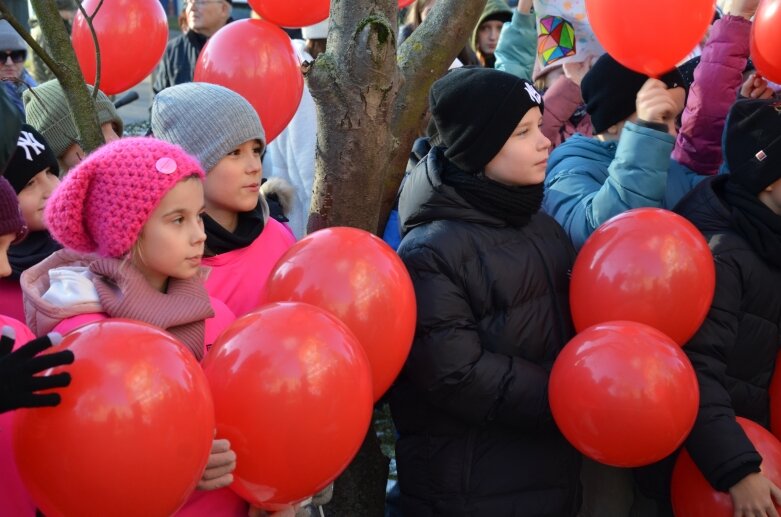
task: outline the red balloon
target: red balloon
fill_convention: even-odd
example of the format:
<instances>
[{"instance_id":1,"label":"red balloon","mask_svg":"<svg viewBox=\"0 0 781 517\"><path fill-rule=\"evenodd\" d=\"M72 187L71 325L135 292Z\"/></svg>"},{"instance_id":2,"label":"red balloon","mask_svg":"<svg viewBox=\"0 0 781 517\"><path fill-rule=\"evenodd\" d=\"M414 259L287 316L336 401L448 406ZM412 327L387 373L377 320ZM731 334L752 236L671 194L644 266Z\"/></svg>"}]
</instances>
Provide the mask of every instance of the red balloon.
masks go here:
<instances>
[{"instance_id":1,"label":"red balloon","mask_svg":"<svg viewBox=\"0 0 781 517\"><path fill-rule=\"evenodd\" d=\"M251 7L263 19L274 24L285 27L304 27L318 23L328 18L330 6L330 0L299 0L295 1L285 0L249 0Z\"/></svg>"},{"instance_id":2,"label":"red balloon","mask_svg":"<svg viewBox=\"0 0 781 517\"><path fill-rule=\"evenodd\" d=\"M661 209L643 208L628 211L613 218L598 228L589 238L579 253L573 266L570 290L572 317L578 331L602 322L618 320L636 321L657 328L681 345L685 344L696 332L704 320L710 307L715 287L715 269L711 252L699 231L688 221L675 213Z\"/></svg>"},{"instance_id":3,"label":"red balloon","mask_svg":"<svg viewBox=\"0 0 781 517\"><path fill-rule=\"evenodd\" d=\"M60 390L62 401L58 407L16 411L13 425L12 440L17 466L25 485L38 506L47 517L79 515L171 515L187 500L201 477L210 453L214 429L214 410L206 379L198 363L187 349L169 334L155 327L137 322L110 319L84 326L68 334L54 350L71 349L76 357L74 364L64 367L72 376L71 386Z\"/></svg>"},{"instance_id":4,"label":"red balloon","mask_svg":"<svg viewBox=\"0 0 781 517\"><path fill-rule=\"evenodd\" d=\"M280 259L270 274L266 289L266 301L301 301L320 307L335 315L350 328L366 351L372 370L374 401L378 400L391 385L400 371L409 353L414 335L416 319L416 306L413 286L405 266L396 253L379 238L363 230L345 227L335 227L314 232L295 244Z\"/></svg>"},{"instance_id":5,"label":"red balloon","mask_svg":"<svg viewBox=\"0 0 781 517\"><path fill-rule=\"evenodd\" d=\"M559 428L568 441L584 454L602 463L622 467L635 467L649 464L664 458L676 450L687 436L697 415L699 399L698 383L692 366L680 348L662 333L646 325L625 321L600 324L581 332L566 345L554 364L549 381L549 396L552 413Z\"/></svg>"},{"instance_id":6,"label":"red balloon","mask_svg":"<svg viewBox=\"0 0 781 517\"><path fill-rule=\"evenodd\" d=\"M781 34L778 29L781 25L781 0L763 0L760 4L752 24L751 49L752 59L758 71L766 78L775 83L781 83Z\"/></svg>"},{"instance_id":7,"label":"red balloon","mask_svg":"<svg viewBox=\"0 0 781 517\"><path fill-rule=\"evenodd\" d=\"M278 303L265 306L238 319L218 338L203 365L213 393L219 436L229 439L238 458L232 489L255 505L270 509L306 498L324 488L344 470L357 452L366 434L372 414L371 381L368 361L355 337L344 324L322 309L304 303Z\"/></svg>"},{"instance_id":8,"label":"red balloon","mask_svg":"<svg viewBox=\"0 0 781 517\"><path fill-rule=\"evenodd\" d=\"M227 24L210 38L198 58L194 75L195 81L219 84L237 92L250 102L260 117L268 144L282 132L297 111L303 92L303 79L298 58L286 33L275 25L264 20L246 19Z\"/></svg>"},{"instance_id":9,"label":"red balloon","mask_svg":"<svg viewBox=\"0 0 781 517\"><path fill-rule=\"evenodd\" d=\"M400 9L408 6L412 4L416 0L399 0L398 2L398 6Z\"/></svg>"},{"instance_id":10,"label":"red balloon","mask_svg":"<svg viewBox=\"0 0 781 517\"><path fill-rule=\"evenodd\" d=\"M626 67L649 76L658 76L673 69L701 40L714 16L715 0L687 0L683 9L680 0L633 1L619 0L586 0L587 15L595 35L607 52Z\"/></svg>"},{"instance_id":11,"label":"red balloon","mask_svg":"<svg viewBox=\"0 0 781 517\"><path fill-rule=\"evenodd\" d=\"M162 57L168 40L168 26L166 14L159 0L113 0L104 1L93 21L99 45L101 57L101 75L99 88L109 96L125 91L141 82L150 74ZM96 77L96 54L91 32L81 12L78 10L73 22L72 41L76 56L87 84L94 84ZM82 4L87 14L92 16L101 0L85 0Z\"/></svg>"},{"instance_id":12,"label":"red balloon","mask_svg":"<svg viewBox=\"0 0 781 517\"><path fill-rule=\"evenodd\" d=\"M683 450L677 459L673 472L671 490L672 503L675 516L683 517L733 517L733 506L730 493L716 491L705 478L693 461L687 451ZM757 423L739 416L737 420L762 458L761 470L763 475L777 486L781 485L781 443L769 432Z\"/></svg>"}]
</instances>

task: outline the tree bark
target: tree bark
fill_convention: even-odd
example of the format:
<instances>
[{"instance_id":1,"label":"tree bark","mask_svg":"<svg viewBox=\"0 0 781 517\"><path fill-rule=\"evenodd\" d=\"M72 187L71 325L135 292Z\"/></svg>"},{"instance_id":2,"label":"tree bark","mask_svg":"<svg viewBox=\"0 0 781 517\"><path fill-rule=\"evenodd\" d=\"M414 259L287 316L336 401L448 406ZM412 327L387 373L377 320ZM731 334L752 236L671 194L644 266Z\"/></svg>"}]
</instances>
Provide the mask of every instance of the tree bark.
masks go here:
<instances>
[{"instance_id":1,"label":"tree bark","mask_svg":"<svg viewBox=\"0 0 781 517\"><path fill-rule=\"evenodd\" d=\"M67 32L60 16L54 0L31 0L42 30L51 48L51 56L44 51L21 25L10 13L4 3L0 1L0 12L50 68L62 85L79 134L80 146L88 153L103 144L104 140L99 124L96 110L77 60Z\"/></svg>"},{"instance_id":2,"label":"tree bark","mask_svg":"<svg viewBox=\"0 0 781 517\"><path fill-rule=\"evenodd\" d=\"M402 178L408 154L427 106L427 92L434 80L442 76L465 44L487 0L439 0L427 19L408 39L397 53L397 3L392 0L340 0L332 2L327 50L319 56L307 74L307 83L317 106L318 124L316 171L308 231L338 225L359 227L374 233L381 232Z\"/></svg>"},{"instance_id":3,"label":"tree bark","mask_svg":"<svg viewBox=\"0 0 781 517\"><path fill-rule=\"evenodd\" d=\"M487 0L438 0L429 17L404 44L397 55L397 0L332 0L327 48L307 71L307 84L316 104L318 121L315 179L307 232L331 226L352 226L377 234L386 219L404 172L408 154L427 106L428 91L432 83L444 74L466 42ZM328 516L383 516L389 460L382 454L372 425L358 454L346 471L335 483L333 500L325 507Z\"/></svg>"}]
</instances>

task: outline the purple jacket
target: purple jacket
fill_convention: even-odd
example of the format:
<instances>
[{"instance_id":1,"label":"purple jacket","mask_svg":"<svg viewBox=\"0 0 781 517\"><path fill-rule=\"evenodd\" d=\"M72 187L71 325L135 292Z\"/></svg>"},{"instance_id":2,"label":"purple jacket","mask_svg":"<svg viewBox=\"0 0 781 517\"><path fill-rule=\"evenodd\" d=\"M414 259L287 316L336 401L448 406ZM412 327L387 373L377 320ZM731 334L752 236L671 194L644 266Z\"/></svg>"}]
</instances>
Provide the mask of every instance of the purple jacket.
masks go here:
<instances>
[{"instance_id":1,"label":"purple jacket","mask_svg":"<svg viewBox=\"0 0 781 517\"><path fill-rule=\"evenodd\" d=\"M716 22L712 27L710 35L702 53L701 61L694 72L694 81L689 91L687 103L682 119L682 126L671 158L701 175L716 175L723 160L721 145L722 135L726 118L730 108L735 101L743 80L743 74L749 55L749 43L751 23L742 17L727 15Z\"/></svg>"}]
</instances>

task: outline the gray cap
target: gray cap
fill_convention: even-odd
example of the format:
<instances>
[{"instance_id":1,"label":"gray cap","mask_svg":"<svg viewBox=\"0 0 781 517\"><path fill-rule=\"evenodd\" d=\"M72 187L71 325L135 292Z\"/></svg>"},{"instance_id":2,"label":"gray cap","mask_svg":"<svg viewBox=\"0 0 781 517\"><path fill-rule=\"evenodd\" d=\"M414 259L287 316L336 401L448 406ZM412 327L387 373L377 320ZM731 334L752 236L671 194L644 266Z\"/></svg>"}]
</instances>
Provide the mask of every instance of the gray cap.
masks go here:
<instances>
[{"instance_id":1,"label":"gray cap","mask_svg":"<svg viewBox=\"0 0 781 517\"><path fill-rule=\"evenodd\" d=\"M198 158L203 168L207 173L213 169L219 160L245 142L252 140L259 140L265 149L265 133L258 114L249 102L239 94L222 86L213 84L192 82L177 85L164 89L155 96L151 110L151 129L154 137L180 146L190 154Z\"/></svg>"},{"instance_id":2,"label":"gray cap","mask_svg":"<svg viewBox=\"0 0 781 517\"><path fill-rule=\"evenodd\" d=\"M27 50L27 45L23 39L10 24L7 20L0 20L0 50Z\"/></svg>"}]
</instances>

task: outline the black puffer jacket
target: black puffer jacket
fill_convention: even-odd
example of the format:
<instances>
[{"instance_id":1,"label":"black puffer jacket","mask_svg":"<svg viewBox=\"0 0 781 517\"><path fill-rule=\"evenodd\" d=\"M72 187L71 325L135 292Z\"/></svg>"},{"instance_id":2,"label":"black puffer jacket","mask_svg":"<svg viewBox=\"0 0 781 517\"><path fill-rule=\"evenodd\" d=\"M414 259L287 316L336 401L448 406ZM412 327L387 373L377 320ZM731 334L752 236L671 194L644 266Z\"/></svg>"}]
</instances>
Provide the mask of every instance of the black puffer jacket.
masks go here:
<instances>
[{"instance_id":1,"label":"black puffer jacket","mask_svg":"<svg viewBox=\"0 0 781 517\"><path fill-rule=\"evenodd\" d=\"M517 229L472 207L439 179L444 160L441 148L434 148L412 173L402 191L399 208L404 236L399 252L413 279L418 305L417 330L411 354L390 395L391 410L399 435L396 451L404 517L435 516L574 516L579 505L579 454L565 441L552 422L547 395L549 370L558 353L573 334L568 305L568 274L576 254L566 234L553 219L543 214L534 215L527 226Z\"/></svg>"},{"instance_id":2,"label":"black puffer jacket","mask_svg":"<svg viewBox=\"0 0 781 517\"><path fill-rule=\"evenodd\" d=\"M693 430L686 442L687 449L700 469L715 489L726 490L749 473L758 472L761 459L735 420L736 414L767 426L769 422L768 390L781 340L781 271L761 259L746 240L730 226L730 209L720 197L728 177L720 176L704 182L681 201L675 210L694 223L706 237L714 257L716 269L716 289L714 299L706 320L698 332L684 348L696 370L701 392L700 410Z\"/></svg>"}]
</instances>

